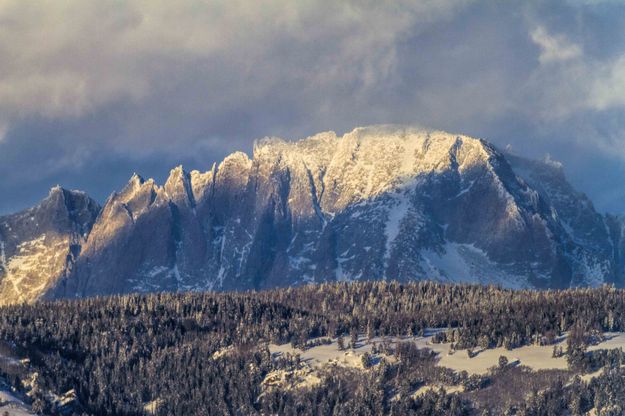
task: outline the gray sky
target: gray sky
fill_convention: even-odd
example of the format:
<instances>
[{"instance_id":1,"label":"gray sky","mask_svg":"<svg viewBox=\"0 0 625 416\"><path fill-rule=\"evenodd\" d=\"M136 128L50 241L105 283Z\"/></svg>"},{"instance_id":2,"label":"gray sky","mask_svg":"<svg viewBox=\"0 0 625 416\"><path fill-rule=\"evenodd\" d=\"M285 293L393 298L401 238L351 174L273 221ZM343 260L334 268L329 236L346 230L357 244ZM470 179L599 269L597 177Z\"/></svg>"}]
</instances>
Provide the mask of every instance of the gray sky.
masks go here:
<instances>
[{"instance_id":1,"label":"gray sky","mask_svg":"<svg viewBox=\"0 0 625 416\"><path fill-rule=\"evenodd\" d=\"M574 185L591 196L600 211L625 212L625 6L623 1L460 1L438 0L406 1L222 1L170 0L58 1L0 0L0 214L35 204L55 184L82 189L101 201L126 182L134 171L161 181L175 165L204 170L234 150L250 151L254 139L269 135L296 139L325 130L348 131L357 126L381 123L411 123L481 137L524 156L559 159Z\"/></svg>"}]
</instances>

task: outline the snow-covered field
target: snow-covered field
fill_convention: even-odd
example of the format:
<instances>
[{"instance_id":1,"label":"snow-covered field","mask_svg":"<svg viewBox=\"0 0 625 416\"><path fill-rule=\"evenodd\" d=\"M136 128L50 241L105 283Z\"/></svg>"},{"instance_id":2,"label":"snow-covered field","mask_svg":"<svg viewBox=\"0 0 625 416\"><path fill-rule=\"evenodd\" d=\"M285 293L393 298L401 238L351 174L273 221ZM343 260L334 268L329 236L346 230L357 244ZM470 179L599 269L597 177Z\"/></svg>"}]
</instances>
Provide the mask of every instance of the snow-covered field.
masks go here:
<instances>
[{"instance_id":1,"label":"snow-covered field","mask_svg":"<svg viewBox=\"0 0 625 416\"><path fill-rule=\"evenodd\" d=\"M429 337L420 337L411 339L421 348L428 348L439 354L440 360L437 365L460 371L466 371L470 374L486 374L490 368L498 365L499 356L505 356L508 360L508 362L529 367L534 370L551 369L567 369L567 362L564 356L556 358L552 358L553 346L524 346L511 350L507 350L502 347L483 350L477 349L474 350L474 356L470 358L467 350L456 350L452 352L450 349L450 344L436 344L431 342ZM565 337L557 344L566 349Z\"/></svg>"},{"instance_id":2,"label":"snow-covered field","mask_svg":"<svg viewBox=\"0 0 625 416\"><path fill-rule=\"evenodd\" d=\"M625 333L607 332L603 334L606 340L598 344L587 347L589 351L597 350L602 349L614 349L623 348L625 351Z\"/></svg>"},{"instance_id":3,"label":"snow-covered field","mask_svg":"<svg viewBox=\"0 0 625 416\"><path fill-rule=\"evenodd\" d=\"M266 380L266 385L285 385L288 379L292 387L301 387L315 385L321 381L318 370L328 365L364 370L362 362L362 355L366 352L371 353L373 343L380 343L386 340L391 343L409 341L415 342L418 347L430 349L438 354L439 360L437 365L450 368L456 371L466 371L470 374L487 374L490 368L498 366L499 356L505 356L510 364L526 366L534 370L564 369L568 368L565 356L553 357L553 345L545 346L531 345L508 350L502 347L483 350L477 349L473 350L475 355L470 358L467 350L460 350L450 351L450 344L438 344L430 342L433 330L426 336L375 338L369 342L362 336L354 349L348 348L342 351L338 348L337 340L333 339L331 343L312 347L304 351L287 344L280 345L270 344L269 349L273 356L277 357L288 354L299 354L303 365L295 371L283 371L271 373ZM625 348L625 333L605 333L605 341L589 347L588 350ZM566 335L559 339L557 345L566 350ZM378 362L380 358L391 360L395 358L379 354L374 357ZM585 379L589 379L600 374L598 371L596 374L585 375Z\"/></svg>"},{"instance_id":4,"label":"snow-covered field","mask_svg":"<svg viewBox=\"0 0 625 416\"><path fill-rule=\"evenodd\" d=\"M318 371L325 366L338 366L363 370L362 357L363 353L371 351L372 345L362 342L359 343L355 349L351 349L339 350L337 340L333 339L331 344L315 346L304 351L300 349L294 348L289 344L278 345L274 344L269 344L270 351L275 358L288 354L295 355L299 355L302 363L299 369L289 370L284 370L274 371L267 375L263 383L267 387L276 386L298 388L311 387L317 385L322 381Z\"/></svg>"},{"instance_id":5,"label":"snow-covered field","mask_svg":"<svg viewBox=\"0 0 625 416\"><path fill-rule=\"evenodd\" d=\"M363 368L361 356L366 352L371 352L372 345L364 342L361 338L355 349L348 348L343 351L339 350L337 340L333 339L331 344L315 346L304 351L293 347L289 344L278 345L270 344L269 348L272 354L276 355L280 355L289 353L294 355L299 354L302 361L312 367L319 368L326 364L330 364L354 368Z\"/></svg>"}]
</instances>

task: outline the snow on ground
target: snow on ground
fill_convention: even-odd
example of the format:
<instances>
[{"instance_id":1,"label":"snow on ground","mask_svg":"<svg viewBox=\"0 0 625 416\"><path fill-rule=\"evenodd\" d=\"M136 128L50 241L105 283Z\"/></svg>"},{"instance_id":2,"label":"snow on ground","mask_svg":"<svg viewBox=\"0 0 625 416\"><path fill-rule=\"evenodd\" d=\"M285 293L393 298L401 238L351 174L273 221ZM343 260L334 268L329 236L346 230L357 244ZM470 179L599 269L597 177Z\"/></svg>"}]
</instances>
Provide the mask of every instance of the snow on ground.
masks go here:
<instances>
[{"instance_id":1,"label":"snow on ground","mask_svg":"<svg viewBox=\"0 0 625 416\"><path fill-rule=\"evenodd\" d=\"M607 332L604 333L605 341L598 344L594 345L588 347L588 351L603 349L614 349L623 348L625 351L625 333Z\"/></svg>"},{"instance_id":2,"label":"snow on ground","mask_svg":"<svg viewBox=\"0 0 625 416\"><path fill-rule=\"evenodd\" d=\"M144 407L144 411L149 415L156 415L159 409L162 405L163 404L163 400L159 398L145 404Z\"/></svg>"},{"instance_id":3,"label":"snow on ground","mask_svg":"<svg viewBox=\"0 0 625 416\"><path fill-rule=\"evenodd\" d=\"M509 363L526 366L534 370L557 369L568 369L566 357L562 356L556 358L552 357L553 346L542 346L530 345L508 350L502 347L480 351L475 357L469 359L467 350L459 350L450 355L449 353L442 354L438 365L460 371L466 370L470 374L483 374L487 373L491 367L498 365L499 356L505 356Z\"/></svg>"},{"instance_id":4,"label":"snow on ground","mask_svg":"<svg viewBox=\"0 0 625 416\"><path fill-rule=\"evenodd\" d=\"M580 377L582 381L587 382L589 382L596 377L597 377L601 376L604 372L605 371L605 367L603 367L591 373L585 374Z\"/></svg>"},{"instance_id":5,"label":"snow on ground","mask_svg":"<svg viewBox=\"0 0 625 416\"><path fill-rule=\"evenodd\" d=\"M2 390L2 387L0 387L0 414L5 414L5 412L12 416L31 416L35 415L25 403L17 398L12 393L7 390Z\"/></svg>"},{"instance_id":6,"label":"snow on ground","mask_svg":"<svg viewBox=\"0 0 625 416\"><path fill-rule=\"evenodd\" d=\"M371 353L373 343L413 341L420 348L427 348L438 354L439 360L437 365L459 371L467 371L470 375L488 373L491 368L498 366L499 356L505 356L510 364L526 366L533 370L568 370L566 356L553 357L553 346L526 345L509 351L502 347L483 350L474 349L475 355L470 358L467 350L451 350L449 343L431 343L433 333L444 329L431 329L426 332L426 336L415 336L374 338L369 342L361 335L355 349L347 348L343 351L339 350L336 338L331 343L319 345L303 350L293 347L289 344L277 345L269 343L269 350L275 358L288 354L299 355L302 363L301 367L292 371L283 370L270 373L265 380L265 386L289 386L295 388L312 386L322 382L318 371L326 366L338 366L365 371L361 356L366 352ZM588 350L625 348L625 333L605 333L606 340L588 348ZM428 386L419 389L415 394L423 394L429 389L445 388L449 393L451 386ZM395 358L379 354L373 356L373 363L379 362L382 357L392 362ZM556 345L566 350L566 336L561 336ZM600 371L583 377L587 381L601 374ZM345 344L349 343L346 337Z\"/></svg>"},{"instance_id":7,"label":"snow on ground","mask_svg":"<svg viewBox=\"0 0 625 416\"><path fill-rule=\"evenodd\" d=\"M0 415L7 413L12 416L27 416L34 415L29 406L20 399L17 394L13 393L10 386L6 384L4 379L0 377ZM20 361L18 356L12 352L10 344L3 341L0 344L0 363L4 369L24 366L24 361Z\"/></svg>"},{"instance_id":8,"label":"snow on ground","mask_svg":"<svg viewBox=\"0 0 625 416\"><path fill-rule=\"evenodd\" d=\"M336 365L346 367L362 369L362 355L366 352L371 352L372 345L366 343L361 337L355 349L347 348L343 351L339 350L337 340L333 339L331 344L315 346L304 351L293 347L289 344L278 345L272 344L269 345L270 352L275 356L284 355L288 353L293 355L299 354L302 361L312 367L319 368L327 364ZM346 339L345 344L349 343Z\"/></svg>"},{"instance_id":9,"label":"snow on ground","mask_svg":"<svg viewBox=\"0 0 625 416\"><path fill-rule=\"evenodd\" d=\"M433 390L436 391L442 388L446 391L447 394L452 394L457 392L459 393L464 391L463 386L458 385L454 386L439 384L435 385L426 385L422 386L413 393L412 396L415 397L421 396L428 392Z\"/></svg>"},{"instance_id":10,"label":"snow on ground","mask_svg":"<svg viewBox=\"0 0 625 416\"><path fill-rule=\"evenodd\" d=\"M498 365L499 356L504 356L508 359L509 363L526 366L534 370L553 369L568 369L566 356L555 358L552 357L553 349L553 345L545 346L530 345L508 350L502 347L483 350L478 349L474 349L475 356L469 358L468 350L456 350L452 351L449 343L431 343L431 337L413 337L411 340L415 342L419 348L427 348L439 354L440 360L437 365L460 371L466 371L470 374L486 374L490 368ZM562 338L557 345L566 349L565 338Z\"/></svg>"},{"instance_id":11,"label":"snow on ground","mask_svg":"<svg viewBox=\"0 0 625 416\"><path fill-rule=\"evenodd\" d=\"M354 349L346 347L344 351L339 349L337 339L333 339L327 344L318 345L304 350L294 348L289 344L276 345L272 344L267 345L273 357L277 358L288 354L300 356L301 364L299 368L292 370L280 370L269 373L263 382L264 387L304 388L318 385L321 381L320 370L327 366L341 367L366 371L361 358L366 352L371 353L373 343L367 343L364 337L360 337ZM373 363L378 363L384 354L378 354L373 357ZM384 356L388 361L393 361L394 357ZM381 337L371 341L382 342ZM346 337L345 346L349 342Z\"/></svg>"},{"instance_id":12,"label":"snow on ground","mask_svg":"<svg viewBox=\"0 0 625 416\"><path fill-rule=\"evenodd\" d=\"M268 373L262 383L262 384L265 389L275 387L284 388L282 389L306 388L315 387L321 383L321 379L313 369L309 367L304 366L294 370L276 370Z\"/></svg>"},{"instance_id":13,"label":"snow on ground","mask_svg":"<svg viewBox=\"0 0 625 416\"><path fill-rule=\"evenodd\" d=\"M526 366L534 370L563 369L568 369L566 356L552 358L553 345L544 346L528 345L511 350L507 350L503 347L484 350L475 349L476 355L470 359L467 350L457 350L450 353L450 344L436 344L431 342L431 337L415 337L411 338L419 348L428 348L439 354L440 360L437 365L460 371L466 371L470 374L486 374L491 367L498 365L499 356L505 356L510 363ZM588 347L589 351L604 349L610 349L625 348L625 333L604 333L606 340L595 345ZM566 350L566 336L562 336L556 345Z\"/></svg>"}]
</instances>

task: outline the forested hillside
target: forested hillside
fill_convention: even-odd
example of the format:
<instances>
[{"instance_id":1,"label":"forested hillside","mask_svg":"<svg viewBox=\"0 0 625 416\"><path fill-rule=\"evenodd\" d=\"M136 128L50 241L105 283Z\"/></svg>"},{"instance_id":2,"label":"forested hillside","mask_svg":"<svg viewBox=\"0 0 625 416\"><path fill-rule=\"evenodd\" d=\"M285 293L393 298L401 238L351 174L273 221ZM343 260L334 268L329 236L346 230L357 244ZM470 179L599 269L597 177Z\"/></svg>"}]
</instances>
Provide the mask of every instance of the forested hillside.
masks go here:
<instances>
[{"instance_id":1,"label":"forested hillside","mask_svg":"<svg viewBox=\"0 0 625 416\"><path fill-rule=\"evenodd\" d=\"M11 306L0 309L0 338L4 341L2 356L13 356L15 360L0 360L3 378L39 412L71 414L161 415L252 414L334 415L415 414L483 415L487 414L549 415L594 413L621 414L625 395L625 357L621 349L589 349L608 332L625 331L625 291L608 287L559 291L515 291L483 286L453 286L424 282L404 284L383 282L332 284L258 292L131 295ZM452 350L487 350L499 347L512 351L526 345L555 345L553 354L566 356L568 368L535 371L502 358L488 373L478 375L439 366L440 356L413 341L432 334L431 343L453 343ZM326 365L315 370L315 383L299 384L289 382L305 367L300 355L274 353L271 347L288 343L293 351L305 351L317 345L337 342L344 354L362 344L373 344L357 366ZM567 341L559 352L556 340L566 334ZM281 374L287 374L281 383L269 382ZM447 388L421 389L441 384Z\"/></svg>"}]
</instances>

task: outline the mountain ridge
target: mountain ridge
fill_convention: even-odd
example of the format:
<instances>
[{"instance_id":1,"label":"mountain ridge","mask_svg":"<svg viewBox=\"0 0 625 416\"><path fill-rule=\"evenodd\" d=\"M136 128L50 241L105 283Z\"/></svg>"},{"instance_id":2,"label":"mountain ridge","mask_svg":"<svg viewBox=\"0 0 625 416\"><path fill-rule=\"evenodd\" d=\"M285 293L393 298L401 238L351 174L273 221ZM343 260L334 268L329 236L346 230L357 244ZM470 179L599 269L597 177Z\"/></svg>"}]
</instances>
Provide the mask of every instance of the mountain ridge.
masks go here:
<instances>
[{"instance_id":1,"label":"mountain ridge","mask_svg":"<svg viewBox=\"0 0 625 416\"><path fill-rule=\"evenodd\" d=\"M532 161L501 152L485 140L415 127L384 125L358 128L340 137L329 131L297 141L269 138L255 141L251 157L236 151L206 172L186 171L180 166L174 168L162 186L134 174L121 192L113 192L101 208L88 210L79 228L89 229L75 240L67 268L41 278L21 300L76 297L132 292L259 289L335 280L394 279L405 281L428 278L440 281L496 284L512 287L553 288L623 282L623 227L620 218L596 213L591 201L568 184L562 170L553 163ZM0 271L0 289L8 277L6 258ZM0 241L5 241L1 225L11 222L0 216ZM0 299L11 304L10 294L0 291Z\"/></svg>"}]
</instances>

